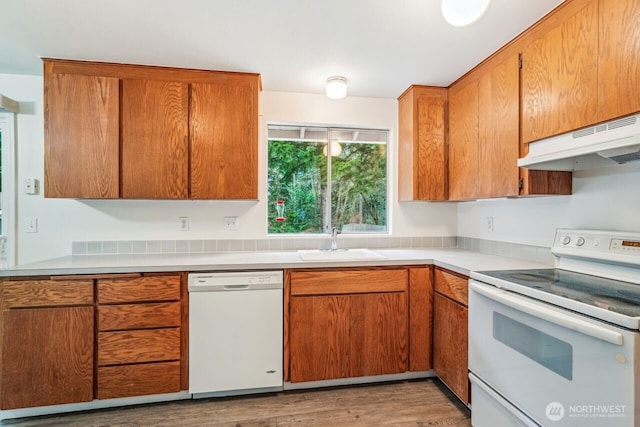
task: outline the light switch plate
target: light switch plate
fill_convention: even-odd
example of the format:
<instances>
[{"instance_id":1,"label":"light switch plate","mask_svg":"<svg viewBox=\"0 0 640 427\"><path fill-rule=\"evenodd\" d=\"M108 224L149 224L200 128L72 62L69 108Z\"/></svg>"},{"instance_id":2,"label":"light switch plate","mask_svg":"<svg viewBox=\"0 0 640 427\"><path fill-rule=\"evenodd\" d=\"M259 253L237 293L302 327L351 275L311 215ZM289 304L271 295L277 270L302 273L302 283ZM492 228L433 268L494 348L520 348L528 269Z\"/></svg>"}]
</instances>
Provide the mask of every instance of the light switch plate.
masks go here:
<instances>
[{"instance_id":1,"label":"light switch plate","mask_svg":"<svg viewBox=\"0 0 640 427\"><path fill-rule=\"evenodd\" d=\"M37 217L29 217L28 219L27 217L26 228L26 232L29 233L37 233L38 231L38 221Z\"/></svg>"},{"instance_id":2,"label":"light switch plate","mask_svg":"<svg viewBox=\"0 0 640 427\"><path fill-rule=\"evenodd\" d=\"M486 217L486 226L487 230L493 232L494 230L494 218L492 217Z\"/></svg>"}]
</instances>

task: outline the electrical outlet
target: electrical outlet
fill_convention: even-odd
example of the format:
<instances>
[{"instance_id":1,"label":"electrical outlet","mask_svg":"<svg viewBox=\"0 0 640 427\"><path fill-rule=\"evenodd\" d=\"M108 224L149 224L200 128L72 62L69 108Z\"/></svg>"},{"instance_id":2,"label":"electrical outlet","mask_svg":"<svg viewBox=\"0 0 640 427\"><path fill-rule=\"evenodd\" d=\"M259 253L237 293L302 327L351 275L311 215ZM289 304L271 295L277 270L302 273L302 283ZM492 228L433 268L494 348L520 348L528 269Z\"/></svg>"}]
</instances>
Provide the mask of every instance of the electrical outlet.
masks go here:
<instances>
[{"instance_id":1,"label":"electrical outlet","mask_svg":"<svg viewBox=\"0 0 640 427\"><path fill-rule=\"evenodd\" d=\"M238 230L239 226L239 221L237 216L227 216L229 217L224 217L224 229L227 230L231 230L235 231Z\"/></svg>"},{"instance_id":2,"label":"electrical outlet","mask_svg":"<svg viewBox=\"0 0 640 427\"><path fill-rule=\"evenodd\" d=\"M182 231L189 231L190 221L189 217L179 217L179 229Z\"/></svg>"},{"instance_id":3,"label":"electrical outlet","mask_svg":"<svg viewBox=\"0 0 640 427\"><path fill-rule=\"evenodd\" d=\"M38 231L38 221L37 217L29 217L31 218L27 218L26 227L26 232L29 233L37 233Z\"/></svg>"},{"instance_id":4,"label":"electrical outlet","mask_svg":"<svg viewBox=\"0 0 640 427\"><path fill-rule=\"evenodd\" d=\"M25 194L34 195L38 193L38 180L34 178L26 178L24 181L24 190Z\"/></svg>"},{"instance_id":5,"label":"electrical outlet","mask_svg":"<svg viewBox=\"0 0 640 427\"><path fill-rule=\"evenodd\" d=\"M494 218L492 217L486 217L486 224L487 230L493 232L494 230Z\"/></svg>"}]
</instances>

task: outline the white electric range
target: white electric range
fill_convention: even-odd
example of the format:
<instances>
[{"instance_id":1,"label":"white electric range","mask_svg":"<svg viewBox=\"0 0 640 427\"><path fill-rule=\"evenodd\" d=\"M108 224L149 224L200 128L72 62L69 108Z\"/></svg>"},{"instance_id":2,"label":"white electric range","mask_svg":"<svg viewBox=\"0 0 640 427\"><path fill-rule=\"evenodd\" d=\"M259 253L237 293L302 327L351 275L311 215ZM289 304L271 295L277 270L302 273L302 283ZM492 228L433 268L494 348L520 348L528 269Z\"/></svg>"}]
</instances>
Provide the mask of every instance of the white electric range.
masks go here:
<instances>
[{"instance_id":1,"label":"white electric range","mask_svg":"<svg viewBox=\"0 0 640 427\"><path fill-rule=\"evenodd\" d=\"M524 426L612 426L639 427L640 420L640 234L602 231L557 229L552 251L556 258L556 268L545 269L473 272L469 284L469 375L472 386L472 426L477 427Z\"/></svg>"}]
</instances>

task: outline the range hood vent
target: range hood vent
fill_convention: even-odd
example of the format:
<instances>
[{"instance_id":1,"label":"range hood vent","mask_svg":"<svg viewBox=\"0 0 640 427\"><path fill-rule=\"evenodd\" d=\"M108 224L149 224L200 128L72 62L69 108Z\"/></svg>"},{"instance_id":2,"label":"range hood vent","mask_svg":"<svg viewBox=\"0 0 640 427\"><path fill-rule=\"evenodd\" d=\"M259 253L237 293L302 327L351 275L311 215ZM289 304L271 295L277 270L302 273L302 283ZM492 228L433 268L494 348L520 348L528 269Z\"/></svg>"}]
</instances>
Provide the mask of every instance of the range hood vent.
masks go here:
<instances>
[{"instance_id":1,"label":"range hood vent","mask_svg":"<svg viewBox=\"0 0 640 427\"><path fill-rule=\"evenodd\" d=\"M518 166L536 170L547 170L570 171L610 166L635 161L640 161L640 114L623 118L538 141L529 144L529 154L523 158L518 160Z\"/></svg>"}]
</instances>

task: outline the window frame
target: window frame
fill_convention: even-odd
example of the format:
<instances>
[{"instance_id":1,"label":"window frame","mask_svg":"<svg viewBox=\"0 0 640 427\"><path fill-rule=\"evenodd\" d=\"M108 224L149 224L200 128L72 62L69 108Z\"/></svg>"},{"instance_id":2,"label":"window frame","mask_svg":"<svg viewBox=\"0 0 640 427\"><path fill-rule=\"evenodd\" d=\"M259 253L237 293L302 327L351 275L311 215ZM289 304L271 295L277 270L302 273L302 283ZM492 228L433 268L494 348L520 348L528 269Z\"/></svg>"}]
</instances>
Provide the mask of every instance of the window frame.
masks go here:
<instances>
[{"instance_id":1,"label":"window frame","mask_svg":"<svg viewBox=\"0 0 640 427\"><path fill-rule=\"evenodd\" d=\"M384 126L364 126L318 123L275 121L266 122L265 138L266 142L265 153L265 184L266 198L265 209L266 233L267 237L288 236L292 237L315 236L324 236L331 235L332 221L331 193L332 189L331 177L332 169L332 162L331 155L327 155L327 181L326 190L324 196L326 202L324 216L328 219L328 223L323 221L323 232L295 233L269 233L269 181L268 177L269 171L269 127L274 126L307 127L312 128L327 128L327 143L330 144L330 135L331 131L341 130L348 131L356 130L367 131L379 131L386 132L387 136L385 144L386 148L385 165L386 190L385 211L385 231L355 232L344 232L340 231L341 234L352 236L387 236L391 235L391 185L390 150L392 139L392 129ZM331 149L329 146L329 153Z\"/></svg>"}]
</instances>

